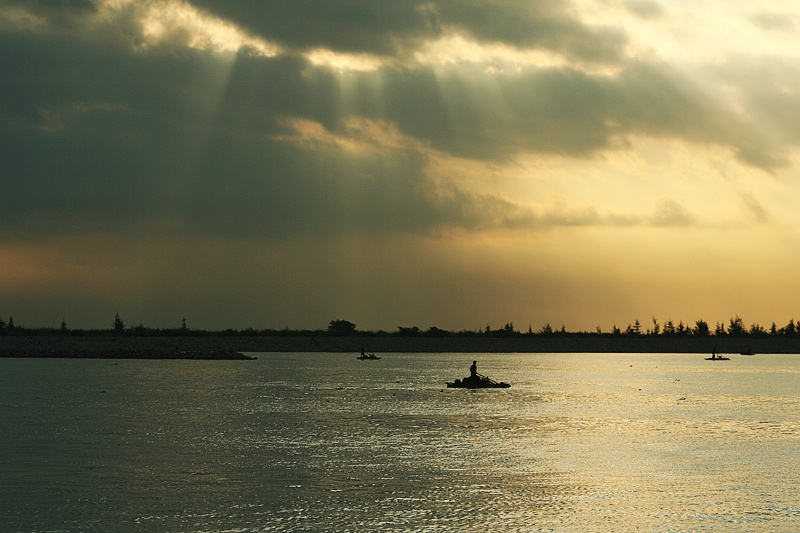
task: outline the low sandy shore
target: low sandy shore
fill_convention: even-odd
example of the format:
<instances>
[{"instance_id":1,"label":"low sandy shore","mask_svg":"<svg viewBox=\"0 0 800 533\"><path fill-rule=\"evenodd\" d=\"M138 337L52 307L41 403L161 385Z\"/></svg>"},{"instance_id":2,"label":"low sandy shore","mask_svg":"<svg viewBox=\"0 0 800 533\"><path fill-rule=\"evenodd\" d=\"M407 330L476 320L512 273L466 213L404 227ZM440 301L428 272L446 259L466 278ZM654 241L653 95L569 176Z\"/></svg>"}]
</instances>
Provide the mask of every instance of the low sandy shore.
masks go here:
<instances>
[{"instance_id":1,"label":"low sandy shore","mask_svg":"<svg viewBox=\"0 0 800 533\"><path fill-rule=\"evenodd\" d=\"M345 352L358 353L362 347L368 352L387 353L708 353L715 349L718 353L737 354L746 351L757 353L800 353L800 338L659 337L561 336L498 338L360 337L334 337L322 336L282 336L266 337L226 336L178 337L53 336L0 336L0 357L58 357L179 359L248 359L255 352Z\"/></svg>"}]
</instances>

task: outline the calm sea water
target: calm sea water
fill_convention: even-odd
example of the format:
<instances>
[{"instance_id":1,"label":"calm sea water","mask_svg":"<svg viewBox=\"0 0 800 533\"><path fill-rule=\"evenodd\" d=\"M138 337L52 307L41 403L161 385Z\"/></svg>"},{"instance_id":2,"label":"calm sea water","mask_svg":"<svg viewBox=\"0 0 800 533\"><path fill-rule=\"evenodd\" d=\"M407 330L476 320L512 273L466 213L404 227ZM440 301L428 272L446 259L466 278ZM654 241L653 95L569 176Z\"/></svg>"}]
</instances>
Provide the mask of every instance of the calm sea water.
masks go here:
<instances>
[{"instance_id":1,"label":"calm sea water","mask_svg":"<svg viewBox=\"0 0 800 533\"><path fill-rule=\"evenodd\" d=\"M775 355L737 356L726 362L706 362L700 354L384 354L380 361L357 361L354 354L279 354L258 354L258 361L185 361L0 359L0 531L7 532L514 531L597 532L799 532L800 524L800 356ZM470 391L444 388L445 381L466 375L474 357L481 373L512 383L511 389Z\"/></svg>"}]
</instances>

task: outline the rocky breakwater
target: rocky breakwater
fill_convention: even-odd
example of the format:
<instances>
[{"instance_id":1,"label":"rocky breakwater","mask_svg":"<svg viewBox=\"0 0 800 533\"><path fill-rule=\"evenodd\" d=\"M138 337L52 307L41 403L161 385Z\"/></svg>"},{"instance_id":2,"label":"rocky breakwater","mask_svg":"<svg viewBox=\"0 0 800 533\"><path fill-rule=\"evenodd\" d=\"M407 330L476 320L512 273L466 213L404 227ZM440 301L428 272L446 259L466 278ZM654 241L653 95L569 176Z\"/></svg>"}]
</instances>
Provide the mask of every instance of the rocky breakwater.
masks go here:
<instances>
[{"instance_id":1,"label":"rocky breakwater","mask_svg":"<svg viewBox=\"0 0 800 533\"><path fill-rule=\"evenodd\" d=\"M163 337L59 336L2 336L0 340L0 357L81 358L155 359L235 360L251 360L256 358L236 350L221 338Z\"/></svg>"}]
</instances>

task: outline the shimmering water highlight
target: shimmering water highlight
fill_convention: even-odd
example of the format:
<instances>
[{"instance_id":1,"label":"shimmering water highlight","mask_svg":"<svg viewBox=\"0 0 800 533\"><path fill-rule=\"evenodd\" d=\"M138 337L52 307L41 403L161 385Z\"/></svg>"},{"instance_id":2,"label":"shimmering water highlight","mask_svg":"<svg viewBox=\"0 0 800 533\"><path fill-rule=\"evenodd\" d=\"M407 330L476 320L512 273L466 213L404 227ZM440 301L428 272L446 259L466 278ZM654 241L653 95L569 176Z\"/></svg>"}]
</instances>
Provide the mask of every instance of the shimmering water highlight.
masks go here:
<instances>
[{"instance_id":1,"label":"shimmering water highlight","mask_svg":"<svg viewBox=\"0 0 800 533\"><path fill-rule=\"evenodd\" d=\"M354 354L273 354L258 354L258 361L189 361L0 359L0 523L10 532L146 531L151 532L362 531L636 531L659 532L727 531L778 532L800 531L800 468L800 357L783 355L735 356L728 362L706 362L700 354L384 354L380 361L357 361ZM479 371L512 384L511 389L477 390L445 389L444 382L467 375L470 361L478 359Z\"/></svg>"}]
</instances>

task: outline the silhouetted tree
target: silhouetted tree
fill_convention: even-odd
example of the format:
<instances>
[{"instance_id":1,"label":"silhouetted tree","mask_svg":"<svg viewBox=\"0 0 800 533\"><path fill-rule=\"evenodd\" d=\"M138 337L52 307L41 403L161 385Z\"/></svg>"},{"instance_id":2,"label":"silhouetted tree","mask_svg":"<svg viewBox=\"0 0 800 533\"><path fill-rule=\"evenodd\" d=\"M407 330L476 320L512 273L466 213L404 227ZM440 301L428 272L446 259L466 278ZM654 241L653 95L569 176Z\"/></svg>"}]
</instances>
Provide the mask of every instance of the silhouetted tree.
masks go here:
<instances>
[{"instance_id":1,"label":"silhouetted tree","mask_svg":"<svg viewBox=\"0 0 800 533\"><path fill-rule=\"evenodd\" d=\"M706 336L710 334L709 326L705 321L701 319L696 321L696 326L694 331L695 335L700 336Z\"/></svg>"},{"instance_id":2,"label":"silhouetted tree","mask_svg":"<svg viewBox=\"0 0 800 533\"><path fill-rule=\"evenodd\" d=\"M1 317L0 319L0 335L4 334L7 328L7 324Z\"/></svg>"},{"instance_id":3,"label":"silhouetted tree","mask_svg":"<svg viewBox=\"0 0 800 533\"><path fill-rule=\"evenodd\" d=\"M112 331L116 334L122 334L124 331L125 326L123 321L120 317L118 313L115 316L114 322L112 327Z\"/></svg>"},{"instance_id":4,"label":"silhouetted tree","mask_svg":"<svg viewBox=\"0 0 800 533\"><path fill-rule=\"evenodd\" d=\"M332 320L329 324L327 331L329 334L343 336L348 336L353 335L356 329L356 324L353 323L346 320Z\"/></svg>"},{"instance_id":5,"label":"silhouetted tree","mask_svg":"<svg viewBox=\"0 0 800 533\"><path fill-rule=\"evenodd\" d=\"M624 332L614 324L608 333L604 333L599 325L592 331L578 331L578 335L627 335L631 336L652 335L686 335L707 336L712 334L717 336L768 337L784 336L796 338L800 335L800 324L796 324L793 317L785 327L778 328L774 321L768 328L756 323L746 328L742 319L738 315L731 319L727 328L725 322L717 322L713 334L706 320L696 320L694 327L680 321L676 327L671 319L660 325L655 316L651 317L653 327L645 329L638 319L633 325L629 324ZM526 333L515 330L513 322L509 322L500 328L493 330L489 324L484 330L465 330L453 332L432 326L427 331L422 331L417 327L406 327L398 326L398 331L395 335L407 336L450 337L476 337L484 335L494 337L549 335L569 335L564 324L557 330L547 323L534 333L530 324ZM174 328L164 330L145 328L140 321L138 326L127 326L117 312L111 331L116 334L135 335L174 335L183 334L189 331L186 318L182 317L180 329ZM56 334L85 335L86 331L81 329L71 330L63 318L58 331L51 327L40 329L15 326L13 317L9 317L7 322L0 318L0 334L34 334L51 335ZM385 331L358 332L354 323L344 320L332 320L327 329L327 333L339 335L380 336L394 335ZM282 331L268 330L257 331L252 328L245 330L236 330L230 329L215 333L229 335L308 335L323 334L322 330L308 331L290 330L288 325ZM196 334L213 333L195 329Z\"/></svg>"},{"instance_id":6,"label":"silhouetted tree","mask_svg":"<svg viewBox=\"0 0 800 533\"><path fill-rule=\"evenodd\" d=\"M426 333L427 336L434 337L441 337L445 335L446 331L434 326L431 326Z\"/></svg>"},{"instance_id":7,"label":"silhouetted tree","mask_svg":"<svg viewBox=\"0 0 800 533\"><path fill-rule=\"evenodd\" d=\"M508 322L499 333L503 336L512 336L516 333L514 329L513 322Z\"/></svg>"},{"instance_id":8,"label":"silhouetted tree","mask_svg":"<svg viewBox=\"0 0 800 533\"><path fill-rule=\"evenodd\" d=\"M744 335L745 331L745 327L742 319L737 315L735 317L730 319L730 324L728 328L728 334L734 336L739 336Z\"/></svg>"},{"instance_id":9,"label":"silhouetted tree","mask_svg":"<svg viewBox=\"0 0 800 533\"><path fill-rule=\"evenodd\" d=\"M418 336L420 331L419 327L415 326L411 327L406 327L398 326L398 331L400 335L405 337L412 336Z\"/></svg>"}]
</instances>

